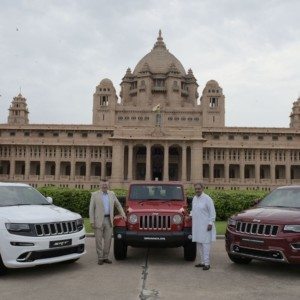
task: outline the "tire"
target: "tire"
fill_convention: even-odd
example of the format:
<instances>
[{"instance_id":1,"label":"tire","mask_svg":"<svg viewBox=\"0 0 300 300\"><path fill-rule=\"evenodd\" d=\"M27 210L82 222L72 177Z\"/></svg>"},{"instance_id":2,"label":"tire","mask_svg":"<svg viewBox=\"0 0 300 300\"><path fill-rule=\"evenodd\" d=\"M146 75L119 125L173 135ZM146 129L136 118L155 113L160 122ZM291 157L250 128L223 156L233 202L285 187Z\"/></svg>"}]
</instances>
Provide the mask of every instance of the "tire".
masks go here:
<instances>
[{"instance_id":1,"label":"tire","mask_svg":"<svg viewBox=\"0 0 300 300\"><path fill-rule=\"evenodd\" d=\"M195 242L192 242L188 243L188 244L184 246L184 259L187 261L194 261L196 257L196 244Z\"/></svg>"},{"instance_id":2,"label":"tire","mask_svg":"<svg viewBox=\"0 0 300 300\"><path fill-rule=\"evenodd\" d=\"M122 260L126 259L127 255L127 246L124 242L117 239L114 239L114 256L116 260Z\"/></svg>"},{"instance_id":3,"label":"tire","mask_svg":"<svg viewBox=\"0 0 300 300\"><path fill-rule=\"evenodd\" d=\"M252 258L245 257L229 254L228 255L231 261L237 264L245 264L243 265L249 264L252 260Z\"/></svg>"},{"instance_id":4,"label":"tire","mask_svg":"<svg viewBox=\"0 0 300 300\"><path fill-rule=\"evenodd\" d=\"M8 269L7 268L3 263L1 256L0 254L0 276L3 275L7 274Z\"/></svg>"}]
</instances>

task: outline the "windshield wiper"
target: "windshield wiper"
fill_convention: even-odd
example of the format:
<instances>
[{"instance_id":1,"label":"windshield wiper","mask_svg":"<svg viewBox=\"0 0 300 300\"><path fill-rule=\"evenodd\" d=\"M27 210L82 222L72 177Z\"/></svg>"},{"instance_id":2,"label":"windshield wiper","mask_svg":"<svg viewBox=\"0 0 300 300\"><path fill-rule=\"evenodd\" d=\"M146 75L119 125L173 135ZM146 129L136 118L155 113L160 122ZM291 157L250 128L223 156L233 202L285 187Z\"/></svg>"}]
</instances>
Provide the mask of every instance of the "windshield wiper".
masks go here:
<instances>
[{"instance_id":1,"label":"windshield wiper","mask_svg":"<svg viewBox=\"0 0 300 300\"><path fill-rule=\"evenodd\" d=\"M280 208L289 208L287 206L279 205L269 205L265 206L257 206L260 207L267 208L265 207L269 208L267 207L273 208L271 207Z\"/></svg>"},{"instance_id":2,"label":"windshield wiper","mask_svg":"<svg viewBox=\"0 0 300 300\"><path fill-rule=\"evenodd\" d=\"M9 205L4 205L1 207L15 206L19 206L32 205L30 204L7 204Z\"/></svg>"},{"instance_id":3,"label":"windshield wiper","mask_svg":"<svg viewBox=\"0 0 300 300\"><path fill-rule=\"evenodd\" d=\"M153 199L149 198L147 199L138 201L138 203L144 203L152 201L160 201L163 199L159 199L155 198L156 199L152 198Z\"/></svg>"},{"instance_id":4,"label":"windshield wiper","mask_svg":"<svg viewBox=\"0 0 300 300\"><path fill-rule=\"evenodd\" d=\"M182 201L182 199L170 199L162 201L162 203L170 202L175 201Z\"/></svg>"}]
</instances>

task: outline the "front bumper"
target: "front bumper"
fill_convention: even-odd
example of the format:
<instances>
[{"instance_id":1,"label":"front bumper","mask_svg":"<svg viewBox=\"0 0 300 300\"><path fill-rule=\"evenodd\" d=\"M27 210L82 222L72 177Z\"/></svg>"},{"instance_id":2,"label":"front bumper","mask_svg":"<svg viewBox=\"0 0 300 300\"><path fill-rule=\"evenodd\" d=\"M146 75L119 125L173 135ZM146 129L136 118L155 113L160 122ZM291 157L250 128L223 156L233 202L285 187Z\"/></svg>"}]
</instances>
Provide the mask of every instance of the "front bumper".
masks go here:
<instances>
[{"instance_id":1,"label":"front bumper","mask_svg":"<svg viewBox=\"0 0 300 300\"><path fill-rule=\"evenodd\" d=\"M300 263L300 248L292 246L300 243L300 236L283 236L283 234L276 236L258 236L238 233L227 229L225 237L226 243L226 251L232 255L239 256L247 257L260 260L289 263L298 264Z\"/></svg>"},{"instance_id":2,"label":"front bumper","mask_svg":"<svg viewBox=\"0 0 300 300\"><path fill-rule=\"evenodd\" d=\"M56 263L69 260L77 259L86 253L85 248L85 229L75 233L62 235L38 237L34 236L23 236L10 234L5 230L0 230L0 240L1 238L0 252L4 265L9 268L16 268L31 267L39 265ZM68 245L64 246L57 245L56 247L50 247L50 243L65 241L68 241Z\"/></svg>"},{"instance_id":3,"label":"front bumper","mask_svg":"<svg viewBox=\"0 0 300 300\"><path fill-rule=\"evenodd\" d=\"M114 227L114 240L121 240L127 245L135 247L177 247L184 246L192 242L191 228L186 228L182 231L178 232L152 231L130 231L125 228L121 227Z\"/></svg>"}]
</instances>

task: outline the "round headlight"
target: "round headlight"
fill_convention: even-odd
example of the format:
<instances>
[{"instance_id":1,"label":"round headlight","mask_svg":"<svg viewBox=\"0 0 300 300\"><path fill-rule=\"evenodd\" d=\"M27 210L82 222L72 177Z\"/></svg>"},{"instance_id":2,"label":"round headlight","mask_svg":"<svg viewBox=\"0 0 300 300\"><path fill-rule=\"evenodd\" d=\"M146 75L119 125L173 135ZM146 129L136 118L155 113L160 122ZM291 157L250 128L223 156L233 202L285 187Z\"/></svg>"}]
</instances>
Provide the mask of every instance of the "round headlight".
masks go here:
<instances>
[{"instance_id":1,"label":"round headlight","mask_svg":"<svg viewBox=\"0 0 300 300\"><path fill-rule=\"evenodd\" d=\"M138 220L138 219L137 215L133 214L131 214L128 219L128 221L132 224L136 224Z\"/></svg>"},{"instance_id":2,"label":"round headlight","mask_svg":"<svg viewBox=\"0 0 300 300\"><path fill-rule=\"evenodd\" d=\"M180 224L182 221L182 216L178 214L177 214L173 216L173 223L176 224Z\"/></svg>"}]
</instances>

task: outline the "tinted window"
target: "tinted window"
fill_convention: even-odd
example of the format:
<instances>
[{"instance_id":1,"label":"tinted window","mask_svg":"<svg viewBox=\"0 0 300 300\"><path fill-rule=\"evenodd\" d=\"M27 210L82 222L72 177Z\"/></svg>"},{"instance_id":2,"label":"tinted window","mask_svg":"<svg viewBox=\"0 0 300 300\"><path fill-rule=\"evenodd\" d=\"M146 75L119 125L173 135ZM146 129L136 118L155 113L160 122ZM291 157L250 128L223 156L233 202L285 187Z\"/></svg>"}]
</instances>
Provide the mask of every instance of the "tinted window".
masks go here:
<instances>
[{"instance_id":1,"label":"tinted window","mask_svg":"<svg viewBox=\"0 0 300 300\"><path fill-rule=\"evenodd\" d=\"M300 208L300 189L296 188L291 188L287 189L277 189L272 192L268 195L260 202L258 206L261 207L281 207L296 208Z\"/></svg>"},{"instance_id":2,"label":"tinted window","mask_svg":"<svg viewBox=\"0 0 300 300\"><path fill-rule=\"evenodd\" d=\"M32 187L10 186L1 186L0 189L0 206L5 206L26 205L45 205L49 204L47 200L37 191L33 188Z\"/></svg>"},{"instance_id":3,"label":"tinted window","mask_svg":"<svg viewBox=\"0 0 300 300\"><path fill-rule=\"evenodd\" d=\"M130 197L128 197L132 200L148 200L146 199L155 200L183 200L183 195L182 188L181 186L171 185L132 185L130 191Z\"/></svg>"}]
</instances>

